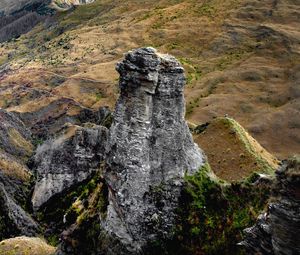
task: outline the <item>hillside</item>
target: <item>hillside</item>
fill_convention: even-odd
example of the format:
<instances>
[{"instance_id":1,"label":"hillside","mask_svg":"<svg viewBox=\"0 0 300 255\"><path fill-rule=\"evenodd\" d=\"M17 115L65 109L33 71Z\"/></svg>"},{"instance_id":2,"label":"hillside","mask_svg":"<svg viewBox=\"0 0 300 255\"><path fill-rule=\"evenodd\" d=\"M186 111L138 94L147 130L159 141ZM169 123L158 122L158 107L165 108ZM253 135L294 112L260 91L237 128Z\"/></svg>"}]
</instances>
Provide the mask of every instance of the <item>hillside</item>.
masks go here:
<instances>
[{"instance_id":1,"label":"hillside","mask_svg":"<svg viewBox=\"0 0 300 255\"><path fill-rule=\"evenodd\" d=\"M97 0L91 4L77 7L74 11L59 12L44 23L37 26L29 33L7 43L2 43L0 50L1 79L0 106L11 111L28 112L43 107L62 98L71 98L85 107L96 109L100 106L108 105L112 109L118 95L117 76L114 66L126 51L144 45L150 45L177 57L186 68L188 85L185 91L187 110L186 119L197 124L206 123L215 117L227 115L234 118L246 128L262 145L279 158L284 158L299 151L300 147L300 133L299 68L300 8L297 0L260 1L250 0L243 1L235 0L196 0L151 1L127 0L120 1L104 0Z\"/></svg>"},{"instance_id":2,"label":"hillside","mask_svg":"<svg viewBox=\"0 0 300 255\"><path fill-rule=\"evenodd\" d=\"M24 0L0 1L0 255L29 254L81 255L85 254L128 255L240 255L261 253L273 255L278 253L299 254L299 209L300 165L299 156L282 160L300 151L300 0Z\"/></svg>"},{"instance_id":3,"label":"hillside","mask_svg":"<svg viewBox=\"0 0 300 255\"><path fill-rule=\"evenodd\" d=\"M240 181L251 176L253 172L260 173L271 174L279 167L278 160L261 146L254 138L250 136L248 132L233 119L221 117L213 120L209 123L193 128L194 140L206 153L211 166L215 174L220 178L229 182Z\"/></svg>"}]
</instances>

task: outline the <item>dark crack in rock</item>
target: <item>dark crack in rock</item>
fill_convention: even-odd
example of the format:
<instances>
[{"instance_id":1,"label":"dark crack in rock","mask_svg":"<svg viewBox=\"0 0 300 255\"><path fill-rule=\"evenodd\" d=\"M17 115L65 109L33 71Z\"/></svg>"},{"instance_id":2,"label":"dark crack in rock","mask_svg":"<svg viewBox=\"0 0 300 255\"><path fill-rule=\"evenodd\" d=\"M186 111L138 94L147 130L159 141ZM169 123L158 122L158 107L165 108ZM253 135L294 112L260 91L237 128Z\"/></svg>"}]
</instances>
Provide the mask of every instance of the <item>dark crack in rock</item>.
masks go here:
<instances>
[{"instance_id":1,"label":"dark crack in rock","mask_svg":"<svg viewBox=\"0 0 300 255\"><path fill-rule=\"evenodd\" d=\"M123 61L117 64L117 70L120 74L120 84L121 94L117 103L114 115L114 121L110 129L109 140L107 150L107 165L104 177L109 187L109 203L106 220L102 222L104 228L112 239L119 241L120 246L116 245L108 247L107 254L139 254L146 244L161 238L168 238L172 236L172 227L174 227L175 209L178 205L178 200L182 187L185 174L193 174L205 163L206 159L203 153L193 141L185 120L185 104L183 92L185 82L184 69L174 57L157 53L154 48L141 48L128 53Z\"/></svg>"},{"instance_id":2,"label":"dark crack in rock","mask_svg":"<svg viewBox=\"0 0 300 255\"><path fill-rule=\"evenodd\" d=\"M101 126L85 127L71 126L65 131L64 134L55 139L46 142L38 148L34 159L36 167L37 180L35 186L32 198L32 202L34 210L38 210L50 200L54 196L62 193L75 185L80 183L89 179L96 170L99 169L101 161L104 159L105 147L108 132L107 128Z\"/></svg>"},{"instance_id":3,"label":"dark crack in rock","mask_svg":"<svg viewBox=\"0 0 300 255\"><path fill-rule=\"evenodd\" d=\"M248 249L249 254L288 255L300 254L300 160L296 158L293 158L283 163L281 168L276 172L277 181L274 188L274 200L269 204L267 212L259 216L257 223L252 227L245 230L246 237L244 241L240 243Z\"/></svg>"}]
</instances>

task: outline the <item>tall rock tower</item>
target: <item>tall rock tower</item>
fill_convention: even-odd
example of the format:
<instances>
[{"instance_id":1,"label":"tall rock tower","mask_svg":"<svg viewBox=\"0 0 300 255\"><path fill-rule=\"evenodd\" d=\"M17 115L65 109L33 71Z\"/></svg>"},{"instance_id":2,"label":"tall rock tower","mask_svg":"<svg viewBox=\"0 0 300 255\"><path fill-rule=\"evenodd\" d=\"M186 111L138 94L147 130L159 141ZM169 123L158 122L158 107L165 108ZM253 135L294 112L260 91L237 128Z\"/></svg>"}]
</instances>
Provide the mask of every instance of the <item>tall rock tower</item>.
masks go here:
<instances>
[{"instance_id":1,"label":"tall rock tower","mask_svg":"<svg viewBox=\"0 0 300 255\"><path fill-rule=\"evenodd\" d=\"M172 235L171 231L174 223L175 213L182 188L185 174L193 174L205 163L206 159L203 153L193 141L184 117L185 113L185 102L183 92L185 82L184 69L173 56L159 54L154 48L140 48L126 54L125 59L117 65L117 70L120 74L120 97L116 105L114 116L114 121L110 130L110 135L107 148L107 165L104 176L109 188L109 204L106 218L103 223L104 228L110 236L114 237L125 247L124 254L139 254L147 243L162 237L167 238ZM121 254L116 252L113 246L107 254Z\"/></svg>"}]
</instances>

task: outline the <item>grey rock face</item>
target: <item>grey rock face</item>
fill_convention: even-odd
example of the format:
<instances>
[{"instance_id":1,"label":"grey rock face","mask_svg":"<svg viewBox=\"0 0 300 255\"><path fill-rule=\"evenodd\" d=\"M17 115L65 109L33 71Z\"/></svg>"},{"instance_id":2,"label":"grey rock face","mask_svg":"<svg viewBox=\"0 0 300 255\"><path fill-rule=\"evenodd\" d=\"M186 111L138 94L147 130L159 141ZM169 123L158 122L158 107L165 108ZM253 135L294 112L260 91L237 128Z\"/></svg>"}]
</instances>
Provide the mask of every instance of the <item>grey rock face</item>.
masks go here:
<instances>
[{"instance_id":1,"label":"grey rock face","mask_svg":"<svg viewBox=\"0 0 300 255\"><path fill-rule=\"evenodd\" d=\"M275 201L269 204L267 212L259 216L257 223L252 227L245 230L246 235L245 240L240 244L245 246L249 251L250 254L264 254L287 255L300 254L300 161L294 158L286 161L278 172L277 170L277 181L274 190Z\"/></svg>"},{"instance_id":2,"label":"grey rock face","mask_svg":"<svg viewBox=\"0 0 300 255\"><path fill-rule=\"evenodd\" d=\"M6 192L4 185L0 182L0 197L1 207L0 214L2 219L1 220L5 219L5 228L4 231L8 232L3 234L1 228L1 234L7 237L18 235L34 236L41 232L38 225L19 205L18 206L12 197Z\"/></svg>"},{"instance_id":3,"label":"grey rock face","mask_svg":"<svg viewBox=\"0 0 300 255\"><path fill-rule=\"evenodd\" d=\"M35 156L35 159L37 178L32 199L33 208L36 210L40 209L41 207L55 195L60 194L74 185L86 180L98 169L105 153L105 148L104 148L108 132L105 127L97 126L90 128L71 126L65 134L56 139L48 141L39 147Z\"/></svg>"},{"instance_id":4,"label":"grey rock face","mask_svg":"<svg viewBox=\"0 0 300 255\"><path fill-rule=\"evenodd\" d=\"M52 0L52 4L55 5L57 5L57 7L68 9L72 7L73 6L89 4L94 2L96 0Z\"/></svg>"},{"instance_id":5,"label":"grey rock face","mask_svg":"<svg viewBox=\"0 0 300 255\"><path fill-rule=\"evenodd\" d=\"M27 197L29 193L30 185L31 173L26 165L27 159L31 156L33 147L31 143L31 133L24 125L22 121L14 114L1 109L0 110L0 181L4 186L6 191L13 199L22 204L26 203Z\"/></svg>"},{"instance_id":6,"label":"grey rock face","mask_svg":"<svg viewBox=\"0 0 300 255\"><path fill-rule=\"evenodd\" d=\"M117 65L117 70L120 74L120 84L121 94L116 106L113 123L111 127L107 149L107 167L104 176L110 190L107 217L103 224L103 226L109 235L120 241L121 245L125 247L124 254L135 254L141 252L144 245L161 237L165 238L170 237L175 215L174 210L177 206L185 174L193 174L204 164L206 159L202 151L194 143L184 118L185 110L185 103L183 93L185 82L184 70L178 61L173 56L158 54L154 48L141 48L128 53L123 61ZM109 247L107 254L120 254L113 247Z\"/></svg>"}]
</instances>

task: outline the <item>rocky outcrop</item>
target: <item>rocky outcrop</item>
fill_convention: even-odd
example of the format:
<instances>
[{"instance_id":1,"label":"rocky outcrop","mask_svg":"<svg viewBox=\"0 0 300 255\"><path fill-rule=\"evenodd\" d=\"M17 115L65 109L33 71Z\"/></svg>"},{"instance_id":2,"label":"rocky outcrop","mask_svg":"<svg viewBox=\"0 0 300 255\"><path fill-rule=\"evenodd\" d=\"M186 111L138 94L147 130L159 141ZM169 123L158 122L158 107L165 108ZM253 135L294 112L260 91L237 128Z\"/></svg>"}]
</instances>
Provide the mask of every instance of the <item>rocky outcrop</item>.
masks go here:
<instances>
[{"instance_id":1,"label":"rocky outcrop","mask_svg":"<svg viewBox=\"0 0 300 255\"><path fill-rule=\"evenodd\" d=\"M17 235L22 235L33 236L40 232L38 224L22 209L6 191L4 185L0 182L0 200L1 204L0 215L0 238L6 237L5 238Z\"/></svg>"},{"instance_id":2,"label":"rocky outcrop","mask_svg":"<svg viewBox=\"0 0 300 255\"><path fill-rule=\"evenodd\" d=\"M31 133L17 116L2 109L0 109L0 202L1 206L0 213L0 239L10 237L18 234L35 235L38 231L38 226L24 210L20 205L25 207L30 190L30 184L32 175L26 164L28 159L31 155L33 150L33 146L31 142Z\"/></svg>"},{"instance_id":3,"label":"rocky outcrop","mask_svg":"<svg viewBox=\"0 0 300 255\"><path fill-rule=\"evenodd\" d=\"M36 169L37 178L32 199L33 209L38 210L53 197L90 178L95 171L99 168L104 155L105 149L104 149L107 137L107 128L99 126L94 126L90 128L86 127L80 127L70 125L72 126L67 127L64 133L56 139L50 140L46 142L38 148L34 158Z\"/></svg>"},{"instance_id":4,"label":"rocky outcrop","mask_svg":"<svg viewBox=\"0 0 300 255\"><path fill-rule=\"evenodd\" d=\"M280 170L276 171L277 177L277 181L274 188L274 195L275 197L271 203L269 204L267 212L259 216L257 223L252 227L245 230L246 238L241 244L247 248L250 254L270 254L281 255L300 254L300 161L296 158L292 158L283 164Z\"/></svg>"},{"instance_id":5,"label":"rocky outcrop","mask_svg":"<svg viewBox=\"0 0 300 255\"><path fill-rule=\"evenodd\" d=\"M109 187L109 204L106 218L103 222L103 227L111 238L118 241L125 249L121 249L116 244L108 247L107 254L138 254L146 244L161 238L170 238L174 222L175 212L182 187L184 175L194 173L205 163L205 157L200 149L194 143L184 118L185 110L185 103L183 93L185 82L184 70L178 61L173 56L158 54L154 48L141 48L128 53L123 61L117 65L117 70L120 74L120 83L121 94L116 106L114 117L114 121L110 130L107 159L107 165L104 177Z\"/></svg>"},{"instance_id":6,"label":"rocky outcrop","mask_svg":"<svg viewBox=\"0 0 300 255\"><path fill-rule=\"evenodd\" d=\"M52 0L52 6L59 10L67 10L73 7L74 6L89 4L94 2L96 0Z\"/></svg>"}]
</instances>

